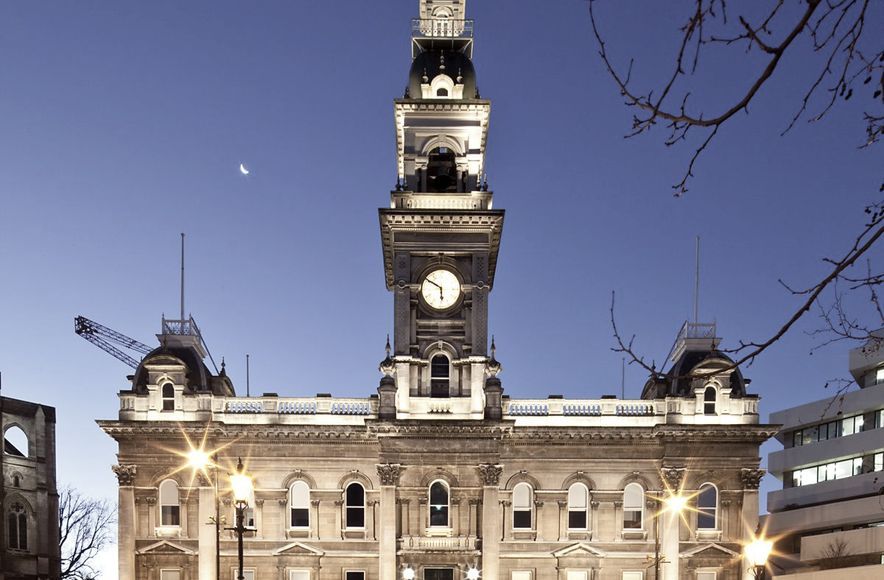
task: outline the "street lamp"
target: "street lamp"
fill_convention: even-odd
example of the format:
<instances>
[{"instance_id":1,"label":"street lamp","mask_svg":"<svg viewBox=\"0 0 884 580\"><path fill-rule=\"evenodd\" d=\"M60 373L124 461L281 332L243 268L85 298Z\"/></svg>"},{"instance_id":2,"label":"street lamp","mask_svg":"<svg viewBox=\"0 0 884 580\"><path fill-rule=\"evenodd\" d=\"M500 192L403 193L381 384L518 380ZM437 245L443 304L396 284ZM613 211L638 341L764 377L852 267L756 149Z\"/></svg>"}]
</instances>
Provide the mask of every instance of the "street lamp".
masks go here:
<instances>
[{"instance_id":1,"label":"street lamp","mask_svg":"<svg viewBox=\"0 0 884 580\"><path fill-rule=\"evenodd\" d=\"M764 580L766 573L766 567L768 558L773 548L773 541L765 537L761 534L756 533L752 541L745 546L745 555L756 580Z\"/></svg>"},{"instance_id":2,"label":"street lamp","mask_svg":"<svg viewBox=\"0 0 884 580\"><path fill-rule=\"evenodd\" d=\"M654 580L660 580L660 572L661 564L664 560L660 554L660 520L664 513L670 513L677 517L687 507L688 498L678 493L667 492L667 495L659 500L662 506L654 518L655 524L655 545L654 568L655 569Z\"/></svg>"},{"instance_id":3,"label":"street lamp","mask_svg":"<svg viewBox=\"0 0 884 580\"><path fill-rule=\"evenodd\" d=\"M252 497L253 489L252 479L244 473L244 467L240 457L238 460L236 472L230 475L230 481L235 507L235 527L230 529L236 532L238 543L238 571L237 580L244 580L243 563L243 539L246 528L244 524L245 511L248 507Z\"/></svg>"},{"instance_id":4,"label":"street lamp","mask_svg":"<svg viewBox=\"0 0 884 580\"><path fill-rule=\"evenodd\" d=\"M480 570L476 567L471 565L468 569L466 573L466 580L479 580L480 576Z\"/></svg>"},{"instance_id":5,"label":"street lamp","mask_svg":"<svg viewBox=\"0 0 884 580\"><path fill-rule=\"evenodd\" d=\"M414 580L415 576L415 570L410 566L406 566L402 572L402 576L403 580Z\"/></svg>"}]
</instances>

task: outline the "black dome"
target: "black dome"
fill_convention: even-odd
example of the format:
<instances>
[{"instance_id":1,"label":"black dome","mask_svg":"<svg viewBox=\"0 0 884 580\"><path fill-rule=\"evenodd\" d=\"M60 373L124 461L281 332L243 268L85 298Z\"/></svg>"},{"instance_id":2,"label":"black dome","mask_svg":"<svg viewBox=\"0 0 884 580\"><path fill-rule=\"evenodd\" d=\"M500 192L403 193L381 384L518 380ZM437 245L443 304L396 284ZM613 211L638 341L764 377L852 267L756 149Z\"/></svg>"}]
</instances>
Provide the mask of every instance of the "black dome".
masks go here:
<instances>
[{"instance_id":1,"label":"black dome","mask_svg":"<svg viewBox=\"0 0 884 580\"><path fill-rule=\"evenodd\" d=\"M693 397L690 374L698 367L703 366L710 367L719 366L723 368L733 364L733 360L721 351L713 349L708 351L686 351L666 374L650 378L645 385L641 397L643 399L661 399L667 396L684 397ZM741 398L746 396L746 381L738 367L730 371L731 398Z\"/></svg>"},{"instance_id":2,"label":"black dome","mask_svg":"<svg viewBox=\"0 0 884 580\"><path fill-rule=\"evenodd\" d=\"M410 98L417 99L422 98L421 87L425 75L429 84L438 74L445 74L456 82L459 76L464 87L463 94L463 99L474 99L479 98L477 87L475 71L472 63L466 55L458 51L431 50L421 53L413 60L409 75L408 89Z\"/></svg>"}]
</instances>

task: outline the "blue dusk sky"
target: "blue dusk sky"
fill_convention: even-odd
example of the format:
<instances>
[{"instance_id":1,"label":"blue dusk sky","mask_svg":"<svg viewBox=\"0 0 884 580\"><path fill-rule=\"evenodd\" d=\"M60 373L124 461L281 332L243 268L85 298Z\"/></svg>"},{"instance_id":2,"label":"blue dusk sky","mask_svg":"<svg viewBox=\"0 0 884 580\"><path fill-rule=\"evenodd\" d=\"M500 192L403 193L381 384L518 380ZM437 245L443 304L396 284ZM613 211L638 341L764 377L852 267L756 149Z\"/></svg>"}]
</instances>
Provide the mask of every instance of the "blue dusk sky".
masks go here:
<instances>
[{"instance_id":1,"label":"blue dusk sky","mask_svg":"<svg viewBox=\"0 0 884 580\"><path fill-rule=\"evenodd\" d=\"M0 6L0 284L2 394L52 405L58 410L58 478L95 496L116 498L115 444L94 422L116 417L129 368L73 334L73 318L79 313L154 346L162 314L178 317L180 231L187 234L187 311L197 319L216 362L224 358L239 393L245 392L245 355L250 353L252 393L275 392L282 396L368 396L376 391L385 337L392 329L392 298L384 286L377 208L387 206L396 175L392 100L403 95L410 63L410 19L417 15L418 1L154 1L3 2ZM493 101L486 168L496 207L507 211L490 313L506 394L524 398L594 398L621 392L621 355L614 352L609 312L612 290L617 294L617 323L644 354L662 364L680 326L692 313L695 236L702 236L700 319L717 322L725 347L769 337L800 303L777 282L781 278L798 287L814 284L828 270L821 258L843 254L864 222L863 207L880 199L881 147L860 150L864 98L837 105L824 120L780 136L822 63L802 39L749 109L723 128L701 160L685 197L670 194L693 150L663 146L664 132L625 140L632 118L597 55L585 0L469 0L468 17L476 19L474 59L481 95ZM826 380L847 375L847 345L836 345L809 355L818 321L811 315L746 370L764 413L830 395ZM603 2L599 15L615 62L624 66L635 55L634 77L647 91L670 70L686 10L677 11L670 2ZM744 89L763 60L740 49L704 54L692 97L710 115ZM626 396L638 398L646 374L634 365L626 370ZM875 4L869 22L881 22L884 5Z\"/></svg>"}]
</instances>

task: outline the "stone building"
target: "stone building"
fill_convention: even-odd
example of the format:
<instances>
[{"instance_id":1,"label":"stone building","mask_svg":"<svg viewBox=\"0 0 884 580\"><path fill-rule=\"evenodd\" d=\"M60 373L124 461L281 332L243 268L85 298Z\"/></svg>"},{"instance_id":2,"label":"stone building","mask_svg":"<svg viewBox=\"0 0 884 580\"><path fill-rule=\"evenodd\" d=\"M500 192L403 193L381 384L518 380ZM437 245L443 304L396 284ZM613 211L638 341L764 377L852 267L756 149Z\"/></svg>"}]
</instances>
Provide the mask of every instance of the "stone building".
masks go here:
<instances>
[{"instance_id":1,"label":"stone building","mask_svg":"<svg viewBox=\"0 0 884 580\"><path fill-rule=\"evenodd\" d=\"M229 524L234 516L225 476L241 456L255 484L254 500L246 519L253 529L245 541L244 577L259 580L474 580L477 574L488 580L636 580L654 577L657 566L663 579L729 580L746 577L740 551L758 515L759 445L775 431L759 423L758 398L745 392L747 382L720 351L714 325L685 324L677 339L671 371L649 379L639 400L568 400L557 396L517 401L504 395L487 316L504 219L483 176L491 101L479 97L473 63L472 21L465 18L465 0L421 0L413 26L412 63L404 96L393 101L399 177L388 206L379 211L386 288L393 294L393 332L377 393L364 398L237 396L223 369L215 375L205 366L201 338L191 320L163 321L159 347L140 362L129 389L121 392L119 418L98 423L118 444L120 580L205 580L237 577L236 545L232 533L209 524L217 512ZM181 466L190 444L212 451L218 468L196 475ZM656 517L665 499L688 494L691 509Z\"/></svg>"},{"instance_id":2,"label":"stone building","mask_svg":"<svg viewBox=\"0 0 884 580\"><path fill-rule=\"evenodd\" d=\"M52 580L60 577L60 563L58 513L58 497L55 467L55 409L48 406L0 396L0 429L4 436L4 448L0 458L2 462L2 485L0 496L3 508L3 524L0 528L0 580Z\"/></svg>"}]
</instances>

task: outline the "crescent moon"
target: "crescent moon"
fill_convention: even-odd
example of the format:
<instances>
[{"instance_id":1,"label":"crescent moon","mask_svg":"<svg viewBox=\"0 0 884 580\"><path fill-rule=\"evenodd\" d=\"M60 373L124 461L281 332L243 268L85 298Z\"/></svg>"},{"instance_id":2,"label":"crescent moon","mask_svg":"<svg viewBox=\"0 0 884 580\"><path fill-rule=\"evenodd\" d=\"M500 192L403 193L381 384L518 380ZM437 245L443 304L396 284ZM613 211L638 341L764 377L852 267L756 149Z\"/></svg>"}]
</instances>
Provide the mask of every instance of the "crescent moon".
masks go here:
<instances>
[{"instance_id":1,"label":"crescent moon","mask_svg":"<svg viewBox=\"0 0 884 580\"><path fill-rule=\"evenodd\" d=\"M239 167L239 169L242 175L249 175L250 171L247 169L243 163L241 163Z\"/></svg>"}]
</instances>

